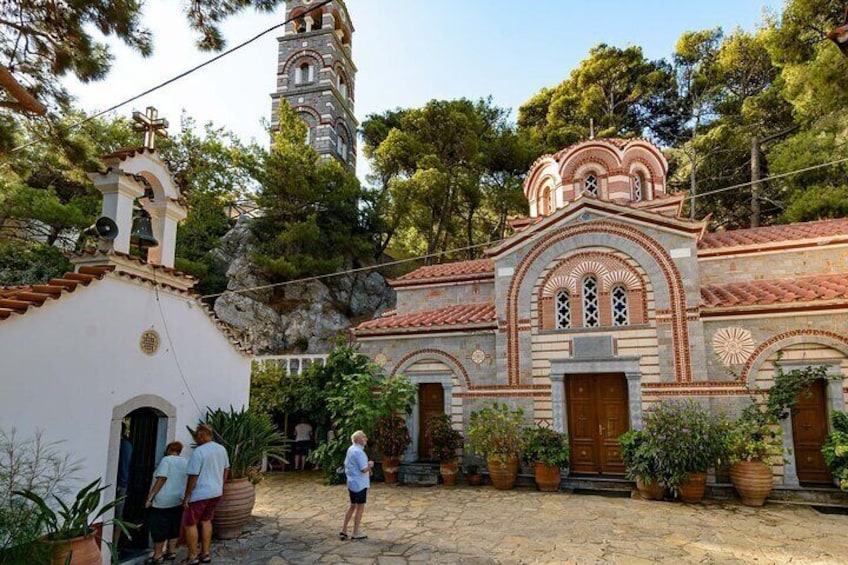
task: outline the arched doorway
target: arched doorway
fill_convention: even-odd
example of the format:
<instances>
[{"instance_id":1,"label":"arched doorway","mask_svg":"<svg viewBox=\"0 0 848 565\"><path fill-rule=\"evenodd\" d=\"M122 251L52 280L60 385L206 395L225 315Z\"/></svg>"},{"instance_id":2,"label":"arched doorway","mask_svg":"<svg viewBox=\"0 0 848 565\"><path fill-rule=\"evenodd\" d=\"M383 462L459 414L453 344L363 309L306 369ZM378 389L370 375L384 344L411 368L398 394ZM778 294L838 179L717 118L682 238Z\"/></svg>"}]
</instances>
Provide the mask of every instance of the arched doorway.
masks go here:
<instances>
[{"instance_id":1,"label":"arched doorway","mask_svg":"<svg viewBox=\"0 0 848 565\"><path fill-rule=\"evenodd\" d=\"M792 409L791 420L797 477L799 482L802 486L813 485L829 485L832 481L832 477L827 467L821 450L828 434L828 418L826 380L818 379L809 387L798 394L796 405Z\"/></svg>"}]
</instances>

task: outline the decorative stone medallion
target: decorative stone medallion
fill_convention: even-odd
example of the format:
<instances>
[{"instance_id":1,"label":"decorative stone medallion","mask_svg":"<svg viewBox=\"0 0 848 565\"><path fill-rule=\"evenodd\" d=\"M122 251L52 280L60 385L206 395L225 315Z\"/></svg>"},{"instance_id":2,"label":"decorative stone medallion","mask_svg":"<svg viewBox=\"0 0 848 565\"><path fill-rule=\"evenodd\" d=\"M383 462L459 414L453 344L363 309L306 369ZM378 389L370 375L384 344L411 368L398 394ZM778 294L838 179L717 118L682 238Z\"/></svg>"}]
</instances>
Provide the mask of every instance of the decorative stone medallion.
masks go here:
<instances>
[{"instance_id":1,"label":"decorative stone medallion","mask_svg":"<svg viewBox=\"0 0 848 565\"><path fill-rule=\"evenodd\" d=\"M739 327L729 327L718 330L714 335L712 340L712 344L716 354L725 366L729 366L744 363L755 349L753 339L750 331Z\"/></svg>"},{"instance_id":2,"label":"decorative stone medallion","mask_svg":"<svg viewBox=\"0 0 848 565\"><path fill-rule=\"evenodd\" d=\"M385 353L381 352L374 357L374 361L378 366L383 367L389 362L389 358L388 357Z\"/></svg>"},{"instance_id":3,"label":"decorative stone medallion","mask_svg":"<svg viewBox=\"0 0 848 565\"><path fill-rule=\"evenodd\" d=\"M482 349L478 348L471 353L471 359L475 364L479 365L483 363L486 359L486 353Z\"/></svg>"},{"instance_id":4,"label":"decorative stone medallion","mask_svg":"<svg viewBox=\"0 0 848 565\"><path fill-rule=\"evenodd\" d=\"M161 342L159 334L155 330L149 329L141 334L139 345L142 352L148 355L154 355L158 350Z\"/></svg>"}]
</instances>

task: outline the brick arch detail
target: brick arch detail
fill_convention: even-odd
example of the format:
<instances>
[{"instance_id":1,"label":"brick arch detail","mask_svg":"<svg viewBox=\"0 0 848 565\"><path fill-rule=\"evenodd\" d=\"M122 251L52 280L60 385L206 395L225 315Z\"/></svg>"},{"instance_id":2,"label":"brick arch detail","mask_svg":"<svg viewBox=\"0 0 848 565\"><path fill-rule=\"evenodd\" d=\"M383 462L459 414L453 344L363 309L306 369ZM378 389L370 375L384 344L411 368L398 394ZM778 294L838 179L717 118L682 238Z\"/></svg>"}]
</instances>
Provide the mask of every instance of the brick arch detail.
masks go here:
<instances>
[{"instance_id":1,"label":"brick arch detail","mask_svg":"<svg viewBox=\"0 0 848 565\"><path fill-rule=\"evenodd\" d=\"M447 361L448 364L453 367L454 374L461 376L467 390L472 387L469 376L465 368L457 358L450 354L441 350L435 349L420 349L404 356L395 366L391 373L393 375L416 362L434 356L441 361Z\"/></svg>"},{"instance_id":2,"label":"brick arch detail","mask_svg":"<svg viewBox=\"0 0 848 565\"><path fill-rule=\"evenodd\" d=\"M754 378L764 362L773 354L788 346L806 343L812 343L833 348L848 356L848 336L825 330L809 329L798 329L776 335L761 343L749 357L744 366L738 380L741 383L747 383Z\"/></svg>"},{"instance_id":3,"label":"brick arch detail","mask_svg":"<svg viewBox=\"0 0 848 565\"><path fill-rule=\"evenodd\" d=\"M593 234L605 234L624 239L634 244L649 256L659 270L666 284L668 295L668 304L671 315L673 353L676 382L691 382L692 372L687 323L687 307L685 290L680 273L667 251L662 245L635 228L605 220L595 220L590 222L566 227L549 235L535 244L515 269L507 295L506 316L507 336L506 340L508 381L511 386L518 386L520 382L520 351L518 346L519 322L518 308L519 294L525 285L525 278L537 259L546 251L558 243L577 236ZM662 291L654 284L657 295Z\"/></svg>"},{"instance_id":4,"label":"brick arch detail","mask_svg":"<svg viewBox=\"0 0 848 565\"><path fill-rule=\"evenodd\" d=\"M579 151L564 161L560 165L560 176L564 182L574 182L576 171L585 165L591 163L597 164L602 169L598 174L605 176L620 167L620 157L613 149L605 147L590 147Z\"/></svg>"},{"instance_id":5,"label":"brick arch detail","mask_svg":"<svg viewBox=\"0 0 848 565\"><path fill-rule=\"evenodd\" d=\"M302 113L310 115L316 122L316 125L325 125L328 123L326 121L322 121L320 115L317 110L310 106L306 105L293 106L293 109L298 113Z\"/></svg>"},{"instance_id":6,"label":"brick arch detail","mask_svg":"<svg viewBox=\"0 0 848 565\"><path fill-rule=\"evenodd\" d=\"M622 164L622 170L630 172L633 164L638 163L644 166L650 173L653 180L664 178L664 174L661 165L652 154L643 148L639 147L628 148L625 154Z\"/></svg>"},{"instance_id":7,"label":"brick arch detail","mask_svg":"<svg viewBox=\"0 0 848 565\"><path fill-rule=\"evenodd\" d=\"M287 74L294 63L302 59L307 58L312 60L318 64L318 69L326 68L327 66L320 52L312 49L300 49L288 58L285 63L281 74ZM316 75L316 81L317 79L317 73Z\"/></svg>"}]
</instances>

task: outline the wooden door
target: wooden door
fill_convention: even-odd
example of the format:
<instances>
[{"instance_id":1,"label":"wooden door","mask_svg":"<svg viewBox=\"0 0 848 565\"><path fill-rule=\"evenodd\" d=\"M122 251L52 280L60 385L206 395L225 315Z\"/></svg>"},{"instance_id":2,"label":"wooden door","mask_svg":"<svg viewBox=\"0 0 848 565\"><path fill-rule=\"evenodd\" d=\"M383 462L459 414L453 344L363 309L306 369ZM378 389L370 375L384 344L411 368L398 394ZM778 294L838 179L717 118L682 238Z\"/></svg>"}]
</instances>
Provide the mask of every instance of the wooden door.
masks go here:
<instances>
[{"instance_id":1,"label":"wooden door","mask_svg":"<svg viewBox=\"0 0 848 565\"><path fill-rule=\"evenodd\" d=\"M798 479L803 484L830 484L833 480L825 463L821 450L828 433L825 385L824 379L819 379L809 388L799 393L797 403L792 411L792 419L794 446Z\"/></svg>"},{"instance_id":2,"label":"wooden door","mask_svg":"<svg viewBox=\"0 0 848 565\"><path fill-rule=\"evenodd\" d=\"M429 431L430 419L434 416L438 416L444 414L444 389L440 383L427 383L419 385L418 391L419 421L418 454L419 460L433 460L433 446Z\"/></svg>"},{"instance_id":3,"label":"wooden door","mask_svg":"<svg viewBox=\"0 0 848 565\"><path fill-rule=\"evenodd\" d=\"M570 472L579 474L623 475L624 467L617 438L629 428L629 414L626 378L619 374L589 374L568 377L567 398L567 406L571 455Z\"/></svg>"}]
</instances>

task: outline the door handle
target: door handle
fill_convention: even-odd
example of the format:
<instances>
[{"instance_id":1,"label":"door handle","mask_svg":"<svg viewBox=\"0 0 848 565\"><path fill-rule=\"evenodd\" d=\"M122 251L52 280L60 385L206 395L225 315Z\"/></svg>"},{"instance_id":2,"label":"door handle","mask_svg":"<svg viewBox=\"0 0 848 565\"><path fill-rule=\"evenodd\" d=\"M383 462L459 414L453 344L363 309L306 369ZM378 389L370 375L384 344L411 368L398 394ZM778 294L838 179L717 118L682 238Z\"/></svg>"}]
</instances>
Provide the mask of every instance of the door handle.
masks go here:
<instances>
[{"instance_id":1,"label":"door handle","mask_svg":"<svg viewBox=\"0 0 848 565\"><path fill-rule=\"evenodd\" d=\"M602 425L600 423L599 426L599 435L603 440L604 436L604 429Z\"/></svg>"}]
</instances>

